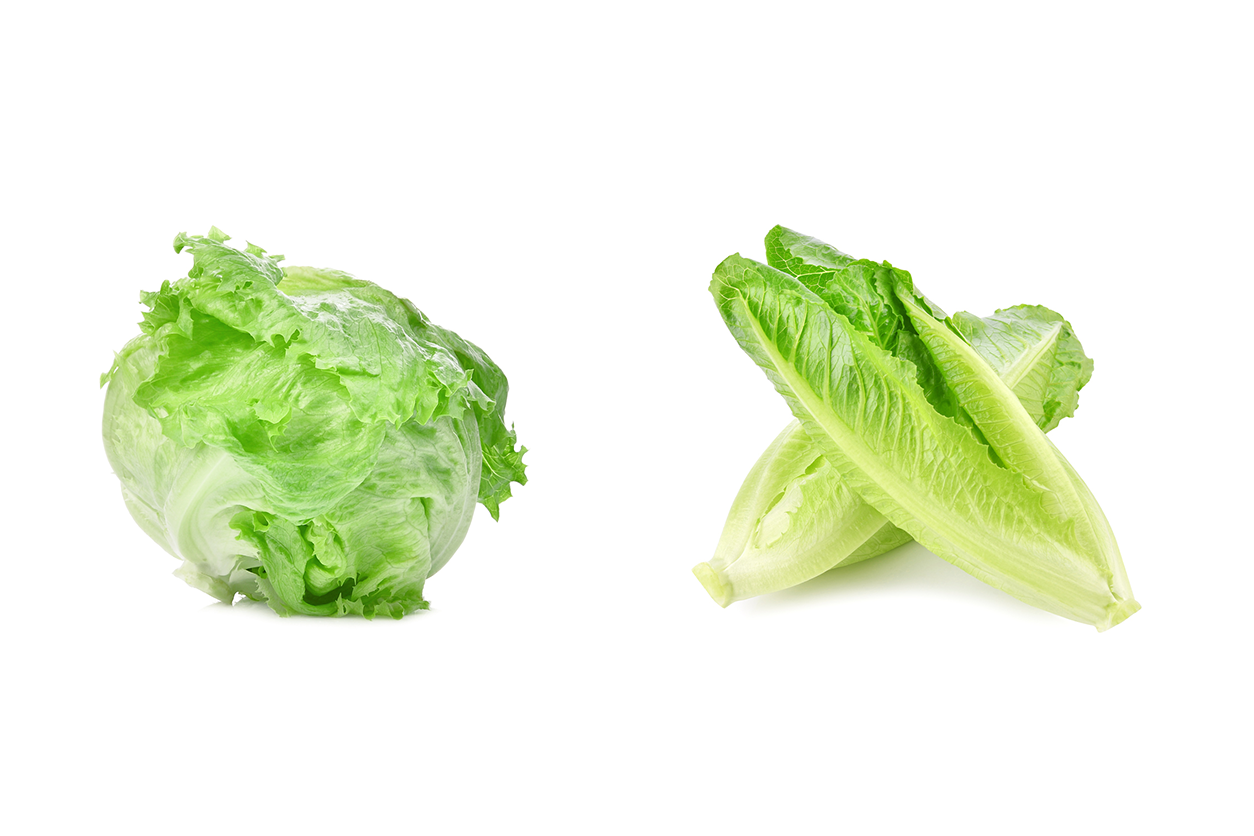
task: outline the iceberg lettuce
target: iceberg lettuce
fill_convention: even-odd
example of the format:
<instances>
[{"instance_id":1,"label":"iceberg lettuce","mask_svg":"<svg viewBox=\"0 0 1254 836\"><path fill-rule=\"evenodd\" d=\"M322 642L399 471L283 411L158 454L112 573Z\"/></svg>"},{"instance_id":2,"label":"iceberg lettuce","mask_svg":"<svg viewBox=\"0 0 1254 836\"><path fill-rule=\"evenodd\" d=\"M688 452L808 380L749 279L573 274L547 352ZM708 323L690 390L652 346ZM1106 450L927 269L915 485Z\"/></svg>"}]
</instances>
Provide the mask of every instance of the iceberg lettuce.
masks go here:
<instances>
[{"instance_id":1,"label":"iceberg lettuce","mask_svg":"<svg viewBox=\"0 0 1254 836\"><path fill-rule=\"evenodd\" d=\"M410 302L341 271L278 265L282 259L252 245L240 251L216 227L207 237L178 235L174 248L194 257L187 277L140 296L147 307L139 335L124 347L101 383L107 386L103 424L104 445L131 514L145 532L182 563L176 575L225 603L239 595L266 601L278 614L401 616L427 607L423 586L461 544L479 501L496 517L513 484L527 481L514 430L503 422L509 383L499 368L477 346L434 324Z\"/></svg>"}]
</instances>

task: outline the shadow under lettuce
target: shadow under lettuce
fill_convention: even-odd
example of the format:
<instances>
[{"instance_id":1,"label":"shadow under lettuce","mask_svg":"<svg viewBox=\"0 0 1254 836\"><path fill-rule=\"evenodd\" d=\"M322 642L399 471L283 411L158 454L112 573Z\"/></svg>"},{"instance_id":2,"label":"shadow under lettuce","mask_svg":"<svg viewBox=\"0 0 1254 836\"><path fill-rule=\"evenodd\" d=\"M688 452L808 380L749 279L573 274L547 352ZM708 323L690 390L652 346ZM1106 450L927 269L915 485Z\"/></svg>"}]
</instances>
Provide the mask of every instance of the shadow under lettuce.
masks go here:
<instances>
[{"instance_id":1,"label":"shadow under lettuce","mask_svg":"<svg viewBox=\"0 0 1254 836\"><path fill-rule=\"evenodd\" d=\"M762 612L773 612L807 602L830 600L834 603L857 596L873 596L887 604L896 596L906 600L918 595L967 601L980 606L1017 613L1024 618L1054 619L1052 615L1032 607L978 580L932 553L916 542L910 542L877 557L844 567L838 567L794 587L736 603L733 607Z\"/></svg>"}]
</instances>

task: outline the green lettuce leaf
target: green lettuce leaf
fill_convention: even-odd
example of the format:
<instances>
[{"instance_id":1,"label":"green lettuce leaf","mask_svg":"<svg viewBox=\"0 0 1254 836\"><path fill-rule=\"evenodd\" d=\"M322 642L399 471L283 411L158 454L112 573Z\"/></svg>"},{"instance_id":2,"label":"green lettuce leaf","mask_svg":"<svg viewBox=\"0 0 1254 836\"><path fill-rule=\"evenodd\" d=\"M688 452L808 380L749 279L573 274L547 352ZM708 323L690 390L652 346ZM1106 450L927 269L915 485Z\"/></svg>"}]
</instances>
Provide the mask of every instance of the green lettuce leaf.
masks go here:
<instances>
[{"instance_id":1,"label":"green lettuce leaf","mask_svg":"<svg viewBox=\"0 0 1254 836\"><path fill-rule=\"evenodd\" d=\"M1086 356L1069 323L1060 315L1042 306L1023 305L997 311L992 317L980 318L964 312L956 313L950 321L951 325L1007 384L1041 430L1048 433L1065 418L1072 416L1078 405L1078 393L1089 381L1093 372L1093 361Z\"/></svg>"}]
</instances>

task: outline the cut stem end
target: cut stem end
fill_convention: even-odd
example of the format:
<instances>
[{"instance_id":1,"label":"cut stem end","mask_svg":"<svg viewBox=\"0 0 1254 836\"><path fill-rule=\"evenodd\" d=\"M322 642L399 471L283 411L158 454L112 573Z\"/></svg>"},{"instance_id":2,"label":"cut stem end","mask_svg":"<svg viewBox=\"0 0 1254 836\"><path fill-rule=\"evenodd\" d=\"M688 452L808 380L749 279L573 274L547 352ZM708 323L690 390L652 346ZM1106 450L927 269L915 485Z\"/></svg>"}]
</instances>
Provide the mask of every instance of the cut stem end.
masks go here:
<instances>
[{"instance_id":1,"label":"cut stem end","mask_svg":"<svg viewBox=\"0 0 1254 836\"><path fill-rule=\"evenodd\" d=\"M1119 624L1141 609L1141 605L1133 599L1126 599L1113 605L1106 611L1106 620L1096 625L1099 632L1103 632Z\"/></svg>"},{"instance_id":2,"label":"cut stem end","mask_svg":"<svg viewBox=\"0 0 1254 836\"><path fill-rule=\"evenodd\" d=\"M692 571L714 601L725 608L735 600L732 596L731 590L722 580L720 576L709 563L703 563L693 567Z\"/></svg>"}]
</instances>

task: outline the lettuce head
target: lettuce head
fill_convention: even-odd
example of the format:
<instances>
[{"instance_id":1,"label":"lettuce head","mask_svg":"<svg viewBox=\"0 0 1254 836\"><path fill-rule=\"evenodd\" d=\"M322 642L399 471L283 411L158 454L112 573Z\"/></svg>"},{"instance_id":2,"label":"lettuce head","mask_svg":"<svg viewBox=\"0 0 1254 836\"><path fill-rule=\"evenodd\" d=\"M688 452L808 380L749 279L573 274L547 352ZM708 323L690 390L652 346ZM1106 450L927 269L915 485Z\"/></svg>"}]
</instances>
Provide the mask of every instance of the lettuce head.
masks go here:
<instances>
[{"instance_id":1,"label":"lettuce head","mask_svg":"<svg viewBox=\"0 0 1254 836\"><path fill-rule=\"evenodd\" d=\"M105 449L133 518L163 548L183 562L176 575L219 600L231 602L239 595L265 602L279 614L401 616L429 606L423 596L425 580L444 565L463 541L478 501L497 519L500 505L526 477L514 430L503 422L508 388L505 375L480 348L432 322L408 300L341 271L287 266L255 245L237 250L216 227L206 236L178 235L174 249L194 257L187 277L140 296L147 308L138 335L121 350L101 384L107 386L103 423Z\"/></svg>"}]
</instances>

